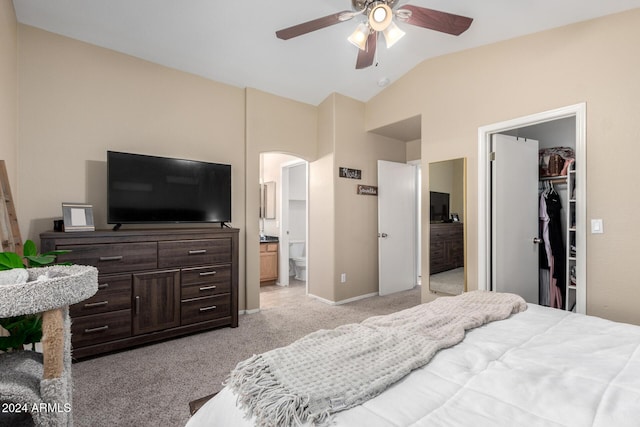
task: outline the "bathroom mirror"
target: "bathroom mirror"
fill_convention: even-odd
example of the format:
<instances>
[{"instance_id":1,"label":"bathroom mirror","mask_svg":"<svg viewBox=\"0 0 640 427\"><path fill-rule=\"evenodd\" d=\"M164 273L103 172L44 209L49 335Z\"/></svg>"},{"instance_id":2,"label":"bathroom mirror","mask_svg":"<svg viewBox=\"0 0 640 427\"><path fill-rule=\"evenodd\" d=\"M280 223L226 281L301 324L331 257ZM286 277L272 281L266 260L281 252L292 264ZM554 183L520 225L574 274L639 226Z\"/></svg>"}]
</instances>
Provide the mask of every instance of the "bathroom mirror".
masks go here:
<instances>
[{"instance_id":1,"label":"bathroom mirror","mask_svg":"<svg viewBox=\"0 0 640 427\"><path fill-rule=\"evenodd\" d=\"M262 184L261 189L260 212L261 218L270 219L276 219L276 183L272 181Z\"/></svg>"},{"instance_id":2,"label":"bathroom mirror","mask_svg":"<svg viewBox=\"0 0 640 427\"><path fill-rule=\"evenodd\" d=\"M430 233L429 264L430 268L429 287L430 291L445 294L456 295L466 291L466 235L465 231L466 223L466 158L459 158L444 161L429 163L429 217Z\"/></svg>"}]
</instances>

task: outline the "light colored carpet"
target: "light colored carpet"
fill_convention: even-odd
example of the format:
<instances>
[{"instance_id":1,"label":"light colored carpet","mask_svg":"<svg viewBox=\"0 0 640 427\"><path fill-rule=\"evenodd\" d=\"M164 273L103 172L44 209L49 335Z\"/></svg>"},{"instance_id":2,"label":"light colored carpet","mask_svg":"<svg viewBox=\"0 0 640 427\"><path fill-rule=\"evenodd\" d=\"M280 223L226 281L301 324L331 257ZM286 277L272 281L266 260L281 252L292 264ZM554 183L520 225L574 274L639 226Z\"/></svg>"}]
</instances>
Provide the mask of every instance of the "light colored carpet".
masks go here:
<instances>
[{"instance_id":1,"label":"light colored carpet","mask_svg":"<svg viewBox=\"0 0 640 427\"><path fill-rule=\"evenodd\" d=\"M464 289L464 267L458 268L431 275L429 281L429 290L452 295L457 295L463 293Z\"/></svg>"},{"instance_id":2,"label":"light colored carpet","mask_svg":"<svg viewBox=\"0 0 640 427\"><path fill-rule=\"evenodd\" d=\"M373 315L385 314L411 307L420 303L420 286L412 290L382 297L378 296L338 306L331 306L302 294L297 303L265 309L258 313L240 316L238 328L223 328L75 363L72 368L74 385L74 423L76 427L127 426L184 426L189 417L188 402L220 390L222 382L237 363L255 354L288 344L315 330L333 328L342 324L359 322Z\"/></svg>"}]
</instances>

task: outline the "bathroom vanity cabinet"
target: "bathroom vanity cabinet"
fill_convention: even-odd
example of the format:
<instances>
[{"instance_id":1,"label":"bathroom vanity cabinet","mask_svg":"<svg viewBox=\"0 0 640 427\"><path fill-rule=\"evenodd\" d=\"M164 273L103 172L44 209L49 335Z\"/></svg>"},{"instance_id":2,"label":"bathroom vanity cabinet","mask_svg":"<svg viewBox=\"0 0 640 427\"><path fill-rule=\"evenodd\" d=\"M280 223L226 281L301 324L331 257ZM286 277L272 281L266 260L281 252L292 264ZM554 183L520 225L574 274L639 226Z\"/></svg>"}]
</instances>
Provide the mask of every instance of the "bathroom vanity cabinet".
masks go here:
<instances>
[{"instance_id":1,"label":"bathroom vanity cabinet","mask_svg":"<svg viewBox=\"0 0 640 427\"><path fill-rule=\"evenodd\" d=\"M278 278L278 258L279 248L277 242L260 242L260 285L270 285L275 284Z\"/></svg>"}]
</instances>

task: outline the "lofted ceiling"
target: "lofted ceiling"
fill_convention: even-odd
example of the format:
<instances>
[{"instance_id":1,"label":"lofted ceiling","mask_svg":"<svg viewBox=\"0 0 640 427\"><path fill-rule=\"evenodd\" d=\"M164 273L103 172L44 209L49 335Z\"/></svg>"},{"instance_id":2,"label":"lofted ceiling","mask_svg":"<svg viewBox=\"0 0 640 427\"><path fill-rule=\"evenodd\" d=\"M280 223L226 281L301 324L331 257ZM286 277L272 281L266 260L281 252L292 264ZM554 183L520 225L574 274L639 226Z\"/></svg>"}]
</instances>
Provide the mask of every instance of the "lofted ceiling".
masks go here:
<instances>
[{"instance_id":1,"label":"lofted ceiling","mask_svg":"<svg viewBox=\"0 0 640 427\"><path fill-rule=\"evenodd\" d=\"M360 17L286 41L276 38L274 31L351 8L351 0L279 0L275 1L241 0L225 1L202 0L13 0L19 22L238 87L250 87L317 106L331 93L336 92L365 102L384 89L383 81L393 82L421 62L429 58L634 8L640 7L640 0L403 0L399 4L411 4L470 17L474 20L469 30L457 37L397 22L406 33L405 37L390 49L379 43L375 65L362 70L355 70L357 49L346 40L360 21Z\"/></svg>"}]
</instances>

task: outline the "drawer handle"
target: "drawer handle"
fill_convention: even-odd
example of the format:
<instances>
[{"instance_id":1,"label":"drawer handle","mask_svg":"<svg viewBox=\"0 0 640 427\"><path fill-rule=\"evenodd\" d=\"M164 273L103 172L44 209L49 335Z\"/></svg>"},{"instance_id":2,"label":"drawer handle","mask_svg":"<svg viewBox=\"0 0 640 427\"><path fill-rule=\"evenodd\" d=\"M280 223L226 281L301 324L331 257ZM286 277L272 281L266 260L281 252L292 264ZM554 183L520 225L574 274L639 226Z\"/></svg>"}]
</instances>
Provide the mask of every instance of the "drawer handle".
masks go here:
<instances>
[{"instance_id":1,"label":"drawer handle","mask_svg":"<svg viewBox=\"0 0 640 427\"><path fill-rule=\"evenodd\" d=\"M212 271L208 272L201 272L200 271L199 276L206 276L213 275L217 274L217 271Z\"/></svg>"},{"instance_id":2,"label":"drawer handle","mask_svg":"<svg viewBox=\"0 0 640 427\"><path fill-rule=\"evenodd\" d=\"M104 331L108 330L109 326L107 325L105 325L100 327L94 328L89 328L84 330L85 333L90 333Z\"/></svg>"},{"instance_id":3,"label":"drawer handle","mask_svg":"<svg viewBox=\"0 0 640 427\"><path fill-rule=\"evenodd\" d=\"M213 286L208 286L200 287L199 290L202 291L215 289L218 287L215 285L211 285Z\"/></svg>"},{"instance_id":4,"label":"drawer handle","mask_svg":"<svg viewBox=\"0 0 640 427\"><path fill-rule=\"evenodd\" d=\"M213 306L205 307L200 308L199 310L200 312L204 312L216 309L217 308L214 304Z\"/></svg>"},{"instance_id":5,"label":"drawer handle","mask_svg":"<svg viewBox=\"0 0 640 427\"><path fill-rule=\"evenodd\" d=\"M123 259L123 256L102 256L98 258L101 261L118 261Z\"/></svg>"},{"instance_id":6,"label":"drawer handle","mask_svg":"<svg viewBox=\"0 0 640 427\"><path fill-rule=\"evenodd\" d=\"M108 282L103 284L99 284L98 287L99 290L108 288L109 286Z\"/></svg>"},{"instance_id":7,"label":"drawer handle","mask_svg":"<svg viewBox=\"0 0 640 427\"><path fill-rule=\"evenodd\" d=\"M189 250L188 253L189 255L193 255L204 254L208 251L205 249L202 249L198 250Z\"/></svg>"},{"instance_id":8,"label":"drawer handle","mask_svg":"<svg viewBox=\"0 0 640 427\"><path fill-rule=\"evenodd\" d=\"M91 308L95 307L106 306L108 303L108 301L100 301L102 302L88 303L84 304L84 307L87 308Z\"/></svg>"},{"instance_id":9,"label":"drawer handle","mask_svg":"<svg viewBox=\"0 0 640 427\"><path fill-rule=\"evenodd\" d=\"M139 313L140 309L140 296L135 296L135 314L137 315Z\"/></svg>"}]
</instances>

